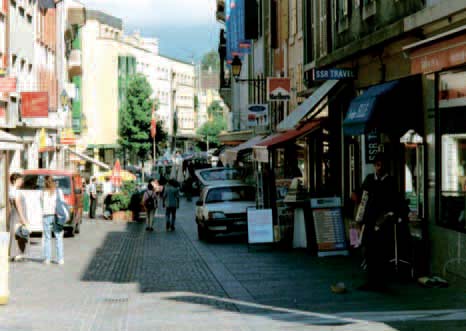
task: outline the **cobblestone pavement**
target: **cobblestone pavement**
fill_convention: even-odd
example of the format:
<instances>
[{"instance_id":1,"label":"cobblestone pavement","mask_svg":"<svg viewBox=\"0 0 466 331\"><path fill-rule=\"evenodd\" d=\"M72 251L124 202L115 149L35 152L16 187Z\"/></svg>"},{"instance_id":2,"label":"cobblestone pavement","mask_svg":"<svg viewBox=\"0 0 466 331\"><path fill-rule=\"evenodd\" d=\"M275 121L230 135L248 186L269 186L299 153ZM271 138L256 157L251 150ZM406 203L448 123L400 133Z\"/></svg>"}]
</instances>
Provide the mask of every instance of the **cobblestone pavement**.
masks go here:
<instances>
[{"instance_id":1,"label":"cobblestone pavement","mask_svg":"<svg viewBox=\"0 0 466 331\"><path fill-rule=\"evenodd\" d=\"M455 288L432 290L410 285L396 285L390 293L380 294L359 292L352 289L363 280L355 259L347 258L316 259L301 251L284 251L268 249L248 249L244 236L230 236L218 238L208 243L198 242L194 218L194 204L184 203L179 213L176 233L165 233L162 217L157 223L155 233L146 233L142 224L115 224L104 220L86 221L79 236L65 239L66 264L45 266L40 263L40 242L31 247L31 261L11 264L10 279L11 300L8 305L0 308L0 330L22 331L57 330L89 331L106 330L307 330L337 331L356 330L466 330L466 293ZM337 295L330 293L329 286L336 281L344 281L350 289L349 294Z\"/></svg>"}]
</instances>

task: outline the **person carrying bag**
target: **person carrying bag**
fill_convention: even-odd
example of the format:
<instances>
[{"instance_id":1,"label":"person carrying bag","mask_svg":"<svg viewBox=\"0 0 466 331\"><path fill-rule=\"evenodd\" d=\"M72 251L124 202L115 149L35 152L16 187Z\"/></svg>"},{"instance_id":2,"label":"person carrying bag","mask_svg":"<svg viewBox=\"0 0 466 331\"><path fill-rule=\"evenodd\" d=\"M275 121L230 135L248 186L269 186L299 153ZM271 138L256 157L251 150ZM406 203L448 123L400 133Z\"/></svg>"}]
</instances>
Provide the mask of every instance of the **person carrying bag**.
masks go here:
<instances>
[{"instance_id":1,"label":"person carrying bag","mask_svg":"<svg viewBox=\"0 0 466 331\"><path fill-rule=\"evenodd\" d=\"M151 232L155 231L154 230L153 225L154 216L158 206L157 194L155 190L155 182L154 180L150 180L146 191L144 194L143 199L143 203L146 210L147 216L146 222L147 224L146 231Z\"/></svg>"},{"instance_id":2,"label":"person carrying bag","mask_svg":"<svg viewBox=\"0 0 466 331\"><path fill-rule=\"evenodd\" d=\"M11 209L9 217L10 243L9 252L10 258L14 261L23 261L29 246L29 237L30 233L25 211L26 207L25 202L19 190L21 189L23 182L23 178L19 173L15 173L10 176L10 182L11 184L9 192L9 198Z\"/></svg>"},{"instance_id":3,"label":"person carrying bag","mask_svg":"<svg viewBox=\"0 0 466 331\"><path fill-rule=\"evenodd\" d=\"M64 199L63 192L59 189L56 188L56 184L51 176L46 176L45 181L45 187L41 197L42 201L43 225L43 233L44 239L43 243L44 255L44 264L50 264L51 260L51 248L52 232L54 233L56 240L57 264L64 265L64 249L63 245L64 227L65 223L70 219L70 213L69 208Z\"/></svg>"}]
</instances>

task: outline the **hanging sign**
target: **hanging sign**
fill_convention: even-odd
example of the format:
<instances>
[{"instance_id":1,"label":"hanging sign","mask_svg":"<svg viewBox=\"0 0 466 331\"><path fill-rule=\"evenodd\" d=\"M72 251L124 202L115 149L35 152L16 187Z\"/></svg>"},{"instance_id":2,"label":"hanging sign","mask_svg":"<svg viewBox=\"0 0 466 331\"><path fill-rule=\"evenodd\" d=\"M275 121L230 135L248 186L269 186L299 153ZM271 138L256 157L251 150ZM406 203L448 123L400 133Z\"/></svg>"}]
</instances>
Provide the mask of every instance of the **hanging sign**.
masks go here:
<instances>
[{"instance_id":1,"label":"hanging sign","mask_svg":"<svg viewBox=\"0 0 466 331\"><path fill-rule=\"evenodd\" d=\"M337 197L338 198L327 198L311 199L311 205L318 250L318 256L321 257L339 255L348 255L346 237L341 208L341 199Z\"/></svg>"},{"instance_id":2,"label":"hanging sign","mask_svg":"<svg viewBox=\"0 0 466 331\"><path fill-rule=\"evenodd\" d=\"M331 80L355 79L355 74L353 70L351 69L346 69L334 68L332 69L314 69L313 72L312 76L314 81Z\"/></svg>"},{"instance_id":3,"label":"hanging sign","mask_svg":"<svg viewBox=\"0 0 466 331\"><path fill-rule=\"evenodd\" d=\"M365 135L366 143L365 142L366 158L366 164L374 164L376 155L380 152L380 134L376 131L378 130L373 130Z\"/></svg>"},{"instance_id":4,"label":"hanging sign","mask_svg":"<svg viewBox=\"0 0 466 331\"><path fill-rule=\"evenodd\" d=\"M9 93L16 92L17 86L17 80L16 78L8 77L0 77L0 92L3 93Z\"/></svg>"},{"instance_id":5,"label":"hanging sign","mask_svg":"<svg viewBox=\"0 0 466 331\"><path fill-rule=\"evenodd\" d=\"M291 82L290 78L283 78L267 77L267 92L269 101L280 100L289 100L291 93Z\"/></svg>"},{"instance_id":6,"label":"hanging sign","mask_svg":"<svg viewBox=\"0 0 466 331\"><path fill-rule=\"evenodd\" d=\"M48 112L49 100L47 92L21 92L21 116L24 118L35 118L44 117L44 118L48 117Z\"/></svg>"},{"instance_id":7,"label":"hanging sign","mask_svg":"<svg viewBox=\"0 0 466 331\"><path fill-rule=\"evenodd\" d=\"M250 104L252 105L248 105L248 126L251 127L263 126L267 126L269 121L268 109L268 105L266 104Z\"/></svg>"}]
</instances>

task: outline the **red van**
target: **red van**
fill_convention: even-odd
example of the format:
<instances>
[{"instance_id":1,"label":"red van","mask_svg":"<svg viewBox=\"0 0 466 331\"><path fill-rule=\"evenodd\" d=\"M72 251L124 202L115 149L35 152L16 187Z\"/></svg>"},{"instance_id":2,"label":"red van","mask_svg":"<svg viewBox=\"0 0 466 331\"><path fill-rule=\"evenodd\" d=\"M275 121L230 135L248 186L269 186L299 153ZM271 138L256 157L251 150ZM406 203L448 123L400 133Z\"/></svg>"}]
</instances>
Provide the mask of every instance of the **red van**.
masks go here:
<instances>
[{"instance_id":1,"label":"red van","mask_svg":"<svg viewBox=\"0 0 466 331\"><path fill-rule=\"evenodd\" d=\"M65 225L65 229L72 235L80 233L80 225L82 224L83 202L83 189L81 176L76 172L61 170L57 170L39 169L37 170L28 170L24 171L24 182L22 190L27 194L27 191L35 191L42 190L44 186L46 176L52 176L57 185L57 187L63 191L65 200L70 207L71 215L70 220ZM39 233L42 230L37 229Z\"/></svg>"}]
</instances>

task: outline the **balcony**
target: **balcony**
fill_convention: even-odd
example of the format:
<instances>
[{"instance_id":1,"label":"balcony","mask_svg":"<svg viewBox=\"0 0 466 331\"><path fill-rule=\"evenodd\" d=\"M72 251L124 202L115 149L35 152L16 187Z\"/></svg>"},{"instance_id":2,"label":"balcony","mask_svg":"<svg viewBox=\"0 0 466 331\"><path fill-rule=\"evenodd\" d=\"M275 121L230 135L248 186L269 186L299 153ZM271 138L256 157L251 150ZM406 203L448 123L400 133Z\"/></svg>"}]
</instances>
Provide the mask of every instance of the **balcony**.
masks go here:
<instances>
[{"instance_id":1,"label":"balcony","mask_svg":"<svg viewBox=\"0 0 466 331\"><path fill-rule=\"evenodd\" d=\"M82 59L81 50L77 49L72 49L68 61L68 70L70 77L71 78L75 76L79 76L82 75Z\"/></svg>"}]
</instances>

